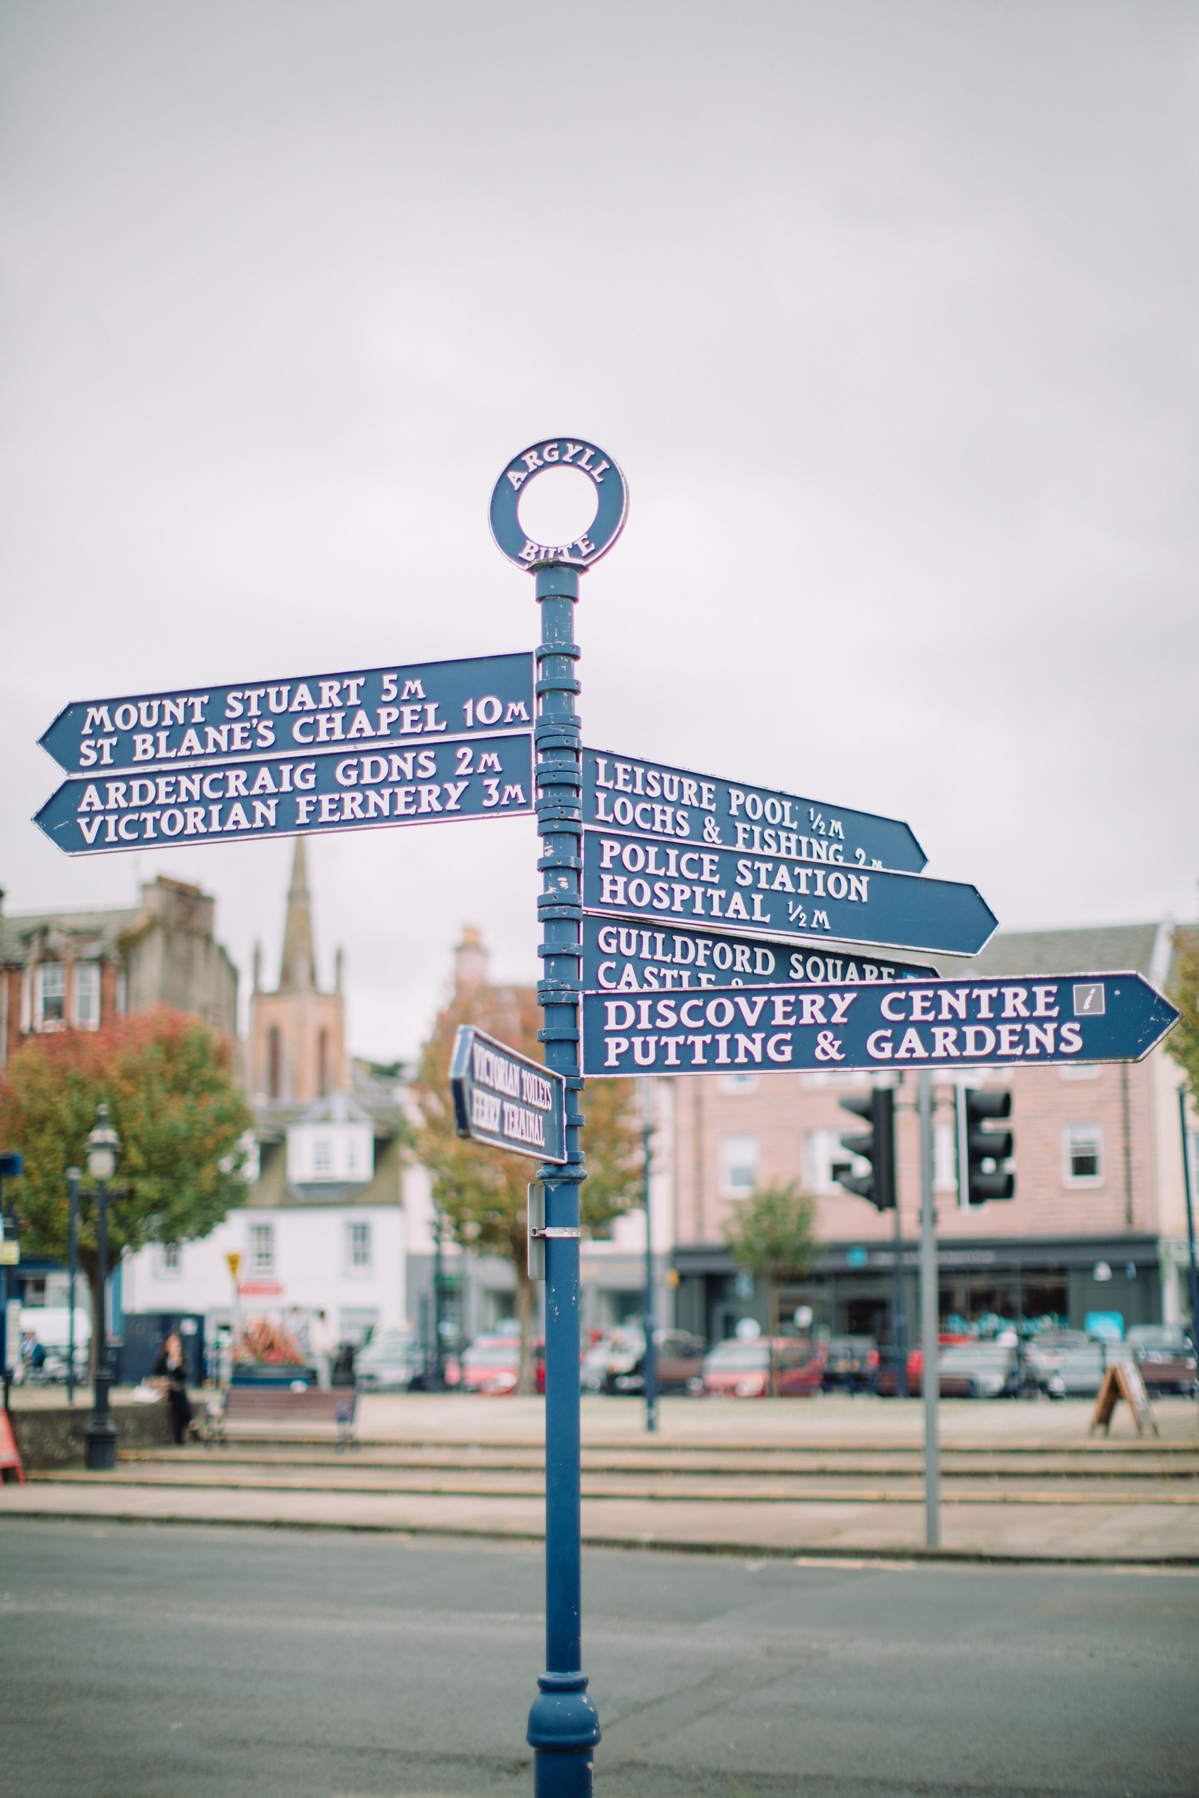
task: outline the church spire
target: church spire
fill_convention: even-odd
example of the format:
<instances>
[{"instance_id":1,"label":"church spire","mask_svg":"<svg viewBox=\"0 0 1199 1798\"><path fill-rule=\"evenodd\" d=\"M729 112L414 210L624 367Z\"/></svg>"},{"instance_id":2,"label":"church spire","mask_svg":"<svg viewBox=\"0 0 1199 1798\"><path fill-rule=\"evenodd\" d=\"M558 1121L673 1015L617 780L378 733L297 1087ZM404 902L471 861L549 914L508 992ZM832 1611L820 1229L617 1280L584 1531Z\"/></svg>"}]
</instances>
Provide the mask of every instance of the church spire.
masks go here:
<instances>
[{"instance_id":1,"label":"church spire","mask_svg":"<svg viewBox=\"0 0 1199 1798\"><path fill-rule=\"evenodd\" d=\"M283 951L279 987L280 991L316 988L316 972L313 940L310 895L308 887L304 838L296 836L291 883L289 891Z\"/></svg>"}]
</instances>

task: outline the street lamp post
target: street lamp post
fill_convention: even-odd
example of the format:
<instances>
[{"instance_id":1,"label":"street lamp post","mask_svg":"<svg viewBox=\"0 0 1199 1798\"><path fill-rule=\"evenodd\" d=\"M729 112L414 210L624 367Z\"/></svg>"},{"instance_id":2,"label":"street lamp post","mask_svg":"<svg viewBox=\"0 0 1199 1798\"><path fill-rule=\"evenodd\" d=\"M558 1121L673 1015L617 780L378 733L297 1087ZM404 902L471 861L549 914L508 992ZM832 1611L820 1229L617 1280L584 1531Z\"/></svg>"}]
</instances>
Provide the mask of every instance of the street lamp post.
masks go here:
<instances>
[{"instance_id":1,"label":"street lamp post","mask_svg":"<svg viewBox=\"0 0 1199 1798\"><path fill-rule=\"evenodd\" d=\"M67 1173L69 1192L68 1318L68 1353L67 1388L68 1404L73 1406L75 1381L75 1285L77 1268L79 1187L82 1176L80 1168L68 1168Z\"/></svg>"},{"instance_id":2,"label":"street lamp post","mask_svg":"<svg viewBox=\"0 0 1199 1798\"><path fill-rule=\"evenodd\" d=\"M435 1206L434 1215L433 1321L434 1350L433 1354L432 1389L440 1393L445 1390L443 1333L442 1328L443 1274L442 1240L443 1230L443 1216L439 1206Z\"/></svg>"},{"instance_id":3,"label":"street lamp post","mask_svg":"<svg viewBox=\"0 0 1199 1798\"><path fill-rule=\"evenodd\" d=\"M86 1444L85 1463L90 1471L110 1471L115 1467L117 1430L109 1411L109 1391L111 1376L108 1365L106 1318L108 1181L114 1176L120 1145L119 1138L108 1122L108 1106L102 1103L97 1107L97 1123L87 1140L88 1172L96 1183L97 1204L98 1301L93 1322L93 1336L95 1359L94 1382L94 1410L85 1435Z\"/></svg>"},{"instance_id":4,"label":"street lamp post","mask_svg":"<svg viewBox=\"0 0 1199 1798\"><path fill-rule=\"evenodd\" d=\"M647 1433L655 1433L657 1429L657 1405L658 1401L655 1338L655 1313L651 1211L651 1142L653 1123L651 1082L648 1077L642 1077L640 1085L644 1184L644 1202L646 1226L646 1253L644 1307L644 1327L645 1347L643 1373Z\"/></svg>"}]
</instances>

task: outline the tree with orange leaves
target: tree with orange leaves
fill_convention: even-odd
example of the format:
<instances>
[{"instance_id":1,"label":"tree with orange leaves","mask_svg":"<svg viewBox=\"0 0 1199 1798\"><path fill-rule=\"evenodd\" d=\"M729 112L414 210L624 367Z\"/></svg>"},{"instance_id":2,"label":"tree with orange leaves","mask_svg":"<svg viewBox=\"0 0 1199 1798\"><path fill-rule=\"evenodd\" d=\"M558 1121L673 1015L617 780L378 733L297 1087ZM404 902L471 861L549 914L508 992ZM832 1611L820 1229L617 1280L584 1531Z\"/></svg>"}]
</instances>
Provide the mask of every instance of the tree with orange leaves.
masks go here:
<instances>
[{"instance_id":1,"label":"tree with orange leaves","mask_svg":"<svg viewBox=\"0 0 1199 1798\"><path fill-rule=\"evenodd\" d=\"M94 1032L73 1030L31 1038L12 1058L0 1090L0 1142L23 1153L23 1173L6 1190L21 1217L24 1249L65 1262L68 1254L69 1212L66 1168L86 1165L86 1140L95 1123L98 1103L105 1101L122 1146L108 1205L109 1264L153 1241L172 1243L205 1237L247 1193L240 1140L253 1123L238 1081L234 1045L195 1018L164 1008L127 1017ZM92 1292L94 1316L99 1305L95 1207L80 1206L78 1253Z\"/></svg>"}]
</instances>

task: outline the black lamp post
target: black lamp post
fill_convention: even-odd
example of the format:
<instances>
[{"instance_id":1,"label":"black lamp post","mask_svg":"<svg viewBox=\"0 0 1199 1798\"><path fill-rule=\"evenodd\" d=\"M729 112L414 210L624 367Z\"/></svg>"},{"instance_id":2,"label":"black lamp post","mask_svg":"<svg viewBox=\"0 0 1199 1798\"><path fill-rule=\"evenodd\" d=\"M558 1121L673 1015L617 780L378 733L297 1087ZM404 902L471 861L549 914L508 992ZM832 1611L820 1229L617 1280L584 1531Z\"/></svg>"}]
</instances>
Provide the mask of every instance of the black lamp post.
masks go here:
<instances>
[{"instance_id":1,"label":"black lamp post","mask_svg":"<svg viewBox=\"0 0 1199 1798\"><path fill-rule=\"evenodd\" d=\"M69 1199L68 1324L68 1349L67 1394L69 1406L74 1404L75 1372L75 1291L77 1270L79 1185L82 1177L81 1169L72 1167L67 1170Z\"/></svg>"},{"instance_id":2,"label":"black lamp post","mask_svg":"<svg viewBox=\"0 0 1199 1798\"><path fill-rule=\"evenodd\" d=\"M119 1138L108 1122L108 1106L102 1103L97 1107L97 1123L86 1142L88 1172L95 1181L98 1206L97 1246L99 1300L93 1322L95 1364L93 1413L86 1432L86 1468L96 1471L110 1471L115 1467L117 1430L109 1411L109 1391L111 1376L109 1369L106 1328L107 1234L108 1181L114 1176L120 1145Z\"/></svg>"}]
</instances>

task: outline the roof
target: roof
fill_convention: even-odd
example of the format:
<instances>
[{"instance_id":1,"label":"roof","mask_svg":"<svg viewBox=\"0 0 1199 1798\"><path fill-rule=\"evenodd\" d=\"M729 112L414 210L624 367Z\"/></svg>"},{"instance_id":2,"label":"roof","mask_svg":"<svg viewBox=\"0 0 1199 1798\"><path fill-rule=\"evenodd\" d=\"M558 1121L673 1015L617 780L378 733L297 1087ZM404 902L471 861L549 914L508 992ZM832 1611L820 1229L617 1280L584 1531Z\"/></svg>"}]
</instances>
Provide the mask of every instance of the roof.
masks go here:
<instances>
[{"instance_id":1,"label":"roof","mask_svg":"<svg viewBox=\"0 0 1199 1798\"><path fill-rule=\"evenodd\" d=\"M145 915L140 907L68 910L0 915L0 957L6 965L21 965L27 962L30 940L44 931L75 940L80 947L86 944L94 953L118 953L118 938L137 924Z\"/></svg>"},{"instance_id":2,"label":"roof","mask_svg":"<svg viewBox=\"0 0 1199 1798\"><path fill-rule=\"evenodd\" d=\"M293 1122L305 1124L327 1123L344 1124L348 1123L372 1125L374 1121L370 1113L343 1091L337 1091L311 1102Z\"/></svg>"},{"instance_id":3,"label":"roof","mask_svg":"<svg viewBox=\"0 0 1199 1798\"><path fill-rule=\"evenodd\" d=\"M1146 923L1018 932L997 932L977 956L969 958L934 957L944 977L953 978L966 973L987 977L1029 974L1068 974L1114 970L1138 971L1160 985L1166 982L1171 925L1155 922Z\"/></svg>"}]
</instances>

